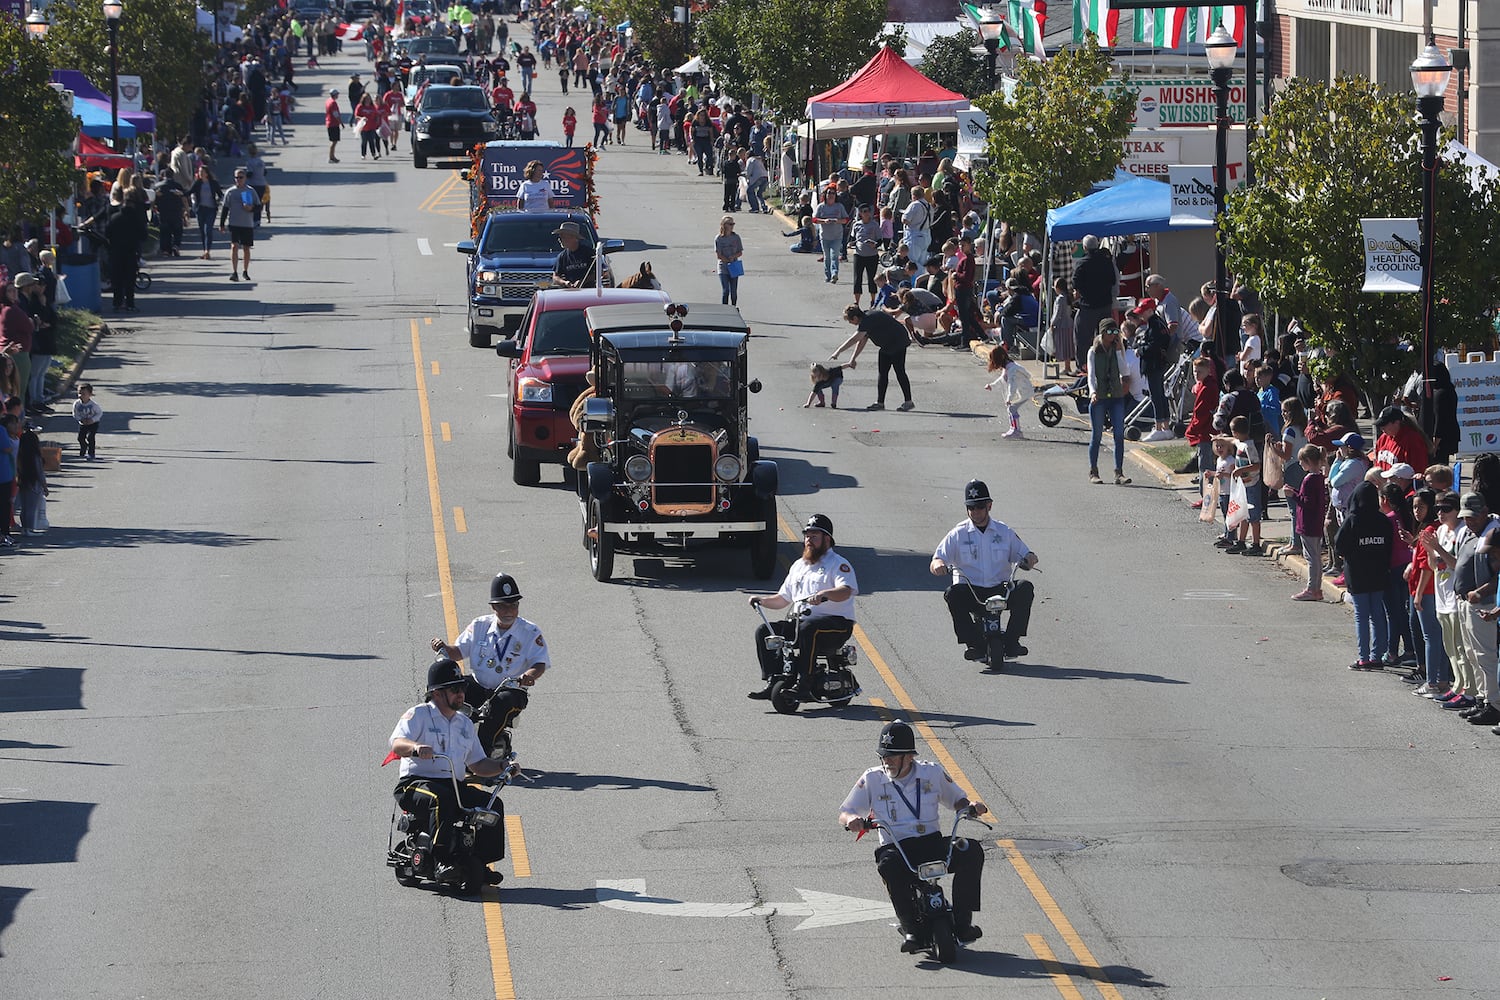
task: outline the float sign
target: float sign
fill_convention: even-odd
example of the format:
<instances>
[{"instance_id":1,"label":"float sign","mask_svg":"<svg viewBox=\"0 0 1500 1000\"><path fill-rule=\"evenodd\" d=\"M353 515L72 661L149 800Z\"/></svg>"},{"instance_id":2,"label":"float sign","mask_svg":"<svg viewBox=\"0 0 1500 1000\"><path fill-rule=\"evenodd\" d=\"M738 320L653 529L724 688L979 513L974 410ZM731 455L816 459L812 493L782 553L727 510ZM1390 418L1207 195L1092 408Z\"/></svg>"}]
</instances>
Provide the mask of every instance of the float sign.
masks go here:
<instances>
[{"instance_id":1,"label":"float sign","mask_svg":"<svg viewBox=\"0 0 1500 1000\"><path fill-rule=\"evenodd\" d=\"M1446 355L1446 365L1453 379L1457 400L1457 414L1460 427L1458 454L1475 455L1500 451L1500 353L1489 359L1482 353L1470 353L1463 359L1452 353Z\"/></svg>"},{"instance_id":2,"label":"float sign","mask_svg":"<svg viewBox=\"0 0 1500 1000\"><path fill-rule=\"evenodd\" d=\"M1417 292L1421 290L1422 275L1419 251L1420 243L1419 219L1361 219L1366 265L1365 281L1361 291L1378 293L1395 292Z\"/></svg>"},{"instance_id":3,"label":"float sign","mask_svg":"<svg viewBox=\"0 0 1500 1000\"><path fill-rule=\"evenodd\" d=\"M578 147L567 148L546 143L494 142L484 146L482 165L485 195L490 208L515 208L526 165L533 160L539 160L543 167L543 178L552 186L552 208L559 209L587 210L587 193L584 150Z\"/></svg>"},{"instance_id":4,"label":"float sign","mask_svg":"<svg viewBox=\"0 0 1500 1000\"><path fill-rule=\"evenodd\" d=\"M1207 227L1215 225L1215 198L1214 167L1210 165L1171 165L1169 169L1169 182L1172 196L1170 223L1173 228Z\"/></svg>"}]
</instances>

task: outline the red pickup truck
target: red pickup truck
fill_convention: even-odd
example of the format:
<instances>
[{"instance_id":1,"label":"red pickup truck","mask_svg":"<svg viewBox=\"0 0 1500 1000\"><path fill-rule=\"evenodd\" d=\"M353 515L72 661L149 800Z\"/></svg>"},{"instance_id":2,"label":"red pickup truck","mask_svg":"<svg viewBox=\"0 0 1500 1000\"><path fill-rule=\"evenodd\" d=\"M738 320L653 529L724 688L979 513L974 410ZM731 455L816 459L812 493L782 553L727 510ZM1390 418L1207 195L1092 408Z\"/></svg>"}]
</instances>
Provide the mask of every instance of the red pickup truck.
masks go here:
<instances>
[{"instance_id":1,"label":"red pickup truck","mask_svg":"<svg viewBox=\"0 0 1500 1000\"><path fill-rule=\"evenodd\" d=\"M590 362L590 343L584 310L593 306L633 303L669 303L666 292L647 289L547 289L536 292L515 336L496 343L496 354L511 359L510 408L507 455L511 458L513 481L521 485L537 485L543 463L563 465L565 478L572 479L565 461L576 435L570 420L570 408L587 386L586 376Z\"/></svg>"}]
</instances>

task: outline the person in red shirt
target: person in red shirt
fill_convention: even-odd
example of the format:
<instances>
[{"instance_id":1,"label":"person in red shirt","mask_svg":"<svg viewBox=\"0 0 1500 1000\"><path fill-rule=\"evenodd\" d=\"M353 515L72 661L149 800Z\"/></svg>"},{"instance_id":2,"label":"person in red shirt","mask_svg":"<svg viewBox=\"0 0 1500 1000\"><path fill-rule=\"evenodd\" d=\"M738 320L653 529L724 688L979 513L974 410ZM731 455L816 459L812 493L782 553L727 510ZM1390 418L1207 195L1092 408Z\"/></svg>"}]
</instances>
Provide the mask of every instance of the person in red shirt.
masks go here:
<instances>
[{"instance_id":1,"label":"person in red shirt","mask_svg":"<svg viewBox=\"0 0 1500 1000\"><path fill-rule=\"evenodd\" d=\"M1425 470L1429 464L1431 445L1430 441L1413 418L1396 406L1387 406L1381 412L1377 420L1378 435L1372 456L1374 468L1384 471L1402 463L1408 464L1415 470Z\"/></svg>"},{"instance_id":2,"label":"person in red shirt","mask_svg":"<svg viewBox=\"0 0 1500 1000\"><path fill-rule=\"evenodd\" d=\"M966 235L961 238L959 251L955 258L955 265L952 273L953 301L962 323L966 339L970 340L983 339L979 335L984 329L983 317L979 310L975 294L976 270L974 243L972 236Z\"/></svg>"},{"instance_id":3,"label":"person in red shirt","mask_svg":"<svg viewBox=\"0 0 1500 1000\"><path fill-rule=\"evenodd\" d=\"M1194 363L1195 384L1191 416L1185 432L1187 443L1197 449L1199 472L1214 469L1214 457L1212 449L1213 429L1213 418L1218 407L1220 394L1215 365L1210 358L1200 356ZM1201 476L1202 488L1200 492L1205 493L1210 480L1208 476ZM1202 496L1191 506L1195 509L1201 509L1204 501Z\"/></svg>"},{"instance_id":4,"label":"person in red shirt","mask_svg":"<svg viewBox=\"0 0 1500 1000\"><path fill-rule=\"evenodd\" d=\"M391 87L381 99L381 103L386 123L389 127L390 136L385 141L385 149L388 154L392 148L399 148L399 138L404 112L404 100L401 90L397 87Z\"/></svg>"},{"instance_id":5,"label":"person in red shirt","mask_svg":"<svg viewBox=\"0 0 1500 1000\"><path fill-rule=\"evenodd\" d=\"M570 148L573 146L577 122L577 116L574 108L570 106L565 110L562 121L562 125L566 146Z\"/></svg>"},{"instance_id":6,"label":"person in red shirt","mask_svg":"<svg viewBox=\"0 0 1500 1000\"><path fill-rule=\"evenodd\" d=\"M328 163L340 163L335 154L336 148L340 138L342 118L338 103L339 90L330 88L328 100L325 105L325 123L330 144Z\"/></svg>"},{"instance_id":7,"label":"person in red shirt","mask_svg":"<svg viewBox=\"0 0 1500 1000\"><path fill-rule=\"evenodd\" d=\"M514 100L514 93L508 85L506 78L502 75L493 89L491 95L492 102L496 108L507 113L511 110Z\"/></svg>"}]
</instances>

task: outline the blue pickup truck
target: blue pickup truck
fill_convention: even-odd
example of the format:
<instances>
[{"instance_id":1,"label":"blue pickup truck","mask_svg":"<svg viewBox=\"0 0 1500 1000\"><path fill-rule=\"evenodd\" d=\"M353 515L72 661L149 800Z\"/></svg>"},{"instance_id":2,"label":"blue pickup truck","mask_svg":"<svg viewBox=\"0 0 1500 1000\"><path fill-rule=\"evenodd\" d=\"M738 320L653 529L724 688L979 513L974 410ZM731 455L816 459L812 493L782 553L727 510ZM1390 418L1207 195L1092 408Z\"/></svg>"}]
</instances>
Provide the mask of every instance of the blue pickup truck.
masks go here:
<instances>
[{"instance_id":1,"label":"blue pickup truck","mask_svg":"<svg viewBox=\"0 0 1500 1000\"><path fill-rule=\"evenodd\" d=\"M456 251L469 257L467 272L468 332L470 346L489 348L494 337L508 338L513 335L537 290L550 287L560 243L553 233L563 221L577 223L587 244L598 247L598 234L588 214L581 211L520 212L502 211L489 214L477 239L458 242ZM614 286L606 258L603 285Z\"/></svg>"}]
</instances>

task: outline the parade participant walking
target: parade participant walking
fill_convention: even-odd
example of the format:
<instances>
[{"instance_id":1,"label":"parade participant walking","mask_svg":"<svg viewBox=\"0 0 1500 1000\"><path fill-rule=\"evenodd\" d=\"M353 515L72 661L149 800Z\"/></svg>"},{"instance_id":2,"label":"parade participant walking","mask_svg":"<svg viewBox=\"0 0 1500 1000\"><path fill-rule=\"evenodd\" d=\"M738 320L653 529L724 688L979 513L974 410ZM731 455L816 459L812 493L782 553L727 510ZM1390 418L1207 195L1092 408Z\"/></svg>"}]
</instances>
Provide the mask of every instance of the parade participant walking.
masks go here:
<instances>
[{"instance_id":1,"label":"parade participant walking","mask_svg":"<svg viewBox=\"0 0 1500 1000\"><path fill-rule=\"evenodd\" d=\"M916 758L915 735L910 725L899 718L883 726L877 749L882 764L864 771L840 807L839 823L847 832L868 830L870 819L878 822L879 845L875 852L877 871L884 882L904 936L900 949L904 953L917 953L929 946L918 931L922 923L915 904L916 876L908 866L947 858L950 839L941 832L939 806L946 806L955 813L978 817L988 811L983 802L969 800L941 765ZM980 845L963 838L952 852L953 895L952 904L954 935L965 944L982 937L982 930L973 924L973 914L981 909L980 891L984 854Z\"/></svg>"},{"instance_id":2,"label":"parade participant walking","mask_svg":"<svg viewBox=\"0 0 1500 1000\"><path fill-rule=\"evenodd\" d=\"M721 218L719 232L714 242L717 268L722 290L722 304L737 305L738 282L744 271L743 264L741 260L744 250L743 242L738 234L734 232L735 221L733 216L726 214Z\"/></svg>"},{"instance_id":3,"label":"parade participant walking","mask_svg":"<svg viewBox=\"0 0 1500 1000\"><path fill-rule=\"evenodd\" d=\"M1008 659L1029 653L1020 641L1027 633L1035 589L1030 581L1013 581L1014 569L1032 570L1039 559L1008 525L991 517L993 503L986 483L976 479L967 483L963 494L967 517L948 532L935 549L929 568L933 576L951 575L951 582L944 595L957 641L965 647L965 660L978 661L986 655L984 639L972 616L980 611L986 597L1008 595L1009 624L1005 631L1005 654Z\"/></svg>"},{"instance_id":4,"label":"parade participant walking","mask_svg":"<svg viewBox=\"0 0 1500 1000\"><path fill-rule=\"evenodd\" d=\"M855 348L845 367L856 368L857 359L868 341L874 341L878 349L877 401L867 406L868 410L883 410L890 374L894 372L904 398L898 409L906 412L914 408L909 377L905 369L906 352L911 342L911 336L901 322L882 309L872 309L868 313L853 304L845 308L843 315L848 324L856 326L856 332L829 356L829 360L837 360L842 352L851 346Z\"/></svg>"},{"instance_id":5,"label":"parade participant walking","mask_svg":"<svg viewBox=\"0 0 1500 1000\"><path fill-rule=\"evenodd\" d=\"M221 233L226 230L226 221L231 240L231 281L252 280L248 272L254 240L255 213L260 203L260 198L248 184L248 172L243 167L235 169L235 186L226 192L220 212L219 227ZM241 267L240 258L243 253L243 263Z\"/></svg>"},{"instance_id":6,"label":"parade participant walking","mask_svg":"<svg viewBox=\"0 0 1500 1000\"><path fill-rule=\"evenodd\" d=\"M805 681L816 656L839 649L851 636L855 625L853 599L858 593L857 579L851 565L834 550L833 522L825 514L813 514L803 528L803 555L791 568L776 595L751 595L749 604L770 610L780 610L802 600L810 605L807 616L797 619L788 619L756 627L755 643L765 688L749 693L748 698L769 701L777 674L781 668L779 655L767 649L765 639L773 632L791 641L797 652L796 668L799 680Z\"/></svg>"},{"instance_id":7,"label":"parade participant walking","mask_svg":"<svg viewBox=\"0 0 1500 1000\"><path fill-rule=\"evenodd\" d=\"M466 694L470 703L477 707L488 701L493 706L479 725L478 739L487 750L493 747L496 734L513 726L515 718L528 706L528 691L550 666L548 650L540 628L518 615L522 594L512 575L500 573L493 578L490 588L491 614L474 619L453 643L448 643L441 636L431 639L431 649L440 655L467 663L469 671Z\"/></svg>"},{"instance_id":8,"label":"parade participant walking","mask_svg":"<svg viewBox=\"0 0 1500 1000\"><path fill-rule=\"evenodd\" d=\"M339 92L336 88L330 88L328 100L325 104L325 124L330 145L328 157L328 163L340 163L335 154L337 145L340 140L342 123L341 111L338 104Z\"/></svg>"}]
</instances>

